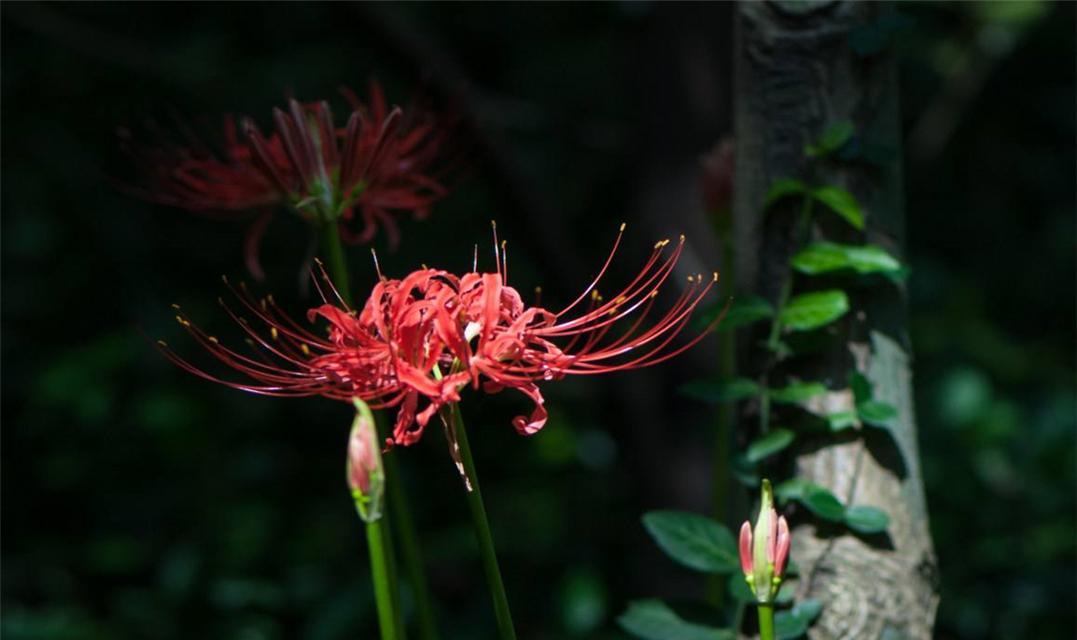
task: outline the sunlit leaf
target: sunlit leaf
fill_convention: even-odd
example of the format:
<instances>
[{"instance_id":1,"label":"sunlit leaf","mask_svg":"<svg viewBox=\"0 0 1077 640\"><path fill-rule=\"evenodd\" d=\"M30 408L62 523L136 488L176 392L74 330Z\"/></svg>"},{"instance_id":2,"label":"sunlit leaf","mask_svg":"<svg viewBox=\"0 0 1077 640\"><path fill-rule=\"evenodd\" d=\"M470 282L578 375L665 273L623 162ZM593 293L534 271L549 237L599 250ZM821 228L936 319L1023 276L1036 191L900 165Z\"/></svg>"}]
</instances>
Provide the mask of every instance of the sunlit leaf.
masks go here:
<instances>
[{"instance_id":1,"label":"sunlit leaf","mask_svg":"<svg viewBox=\"0 0 1077 640\"><path fill-rule=\"evenodd\" d=\"M867 534L879 533L885 531L889 525L889 517L886 512L874 507L857 505L849 507L845 510L844 519L845 524L857 532Z\"/></svg>"},{"instance_id":2,"label":"sunlit leaf","mask_svg":"<svg viewBox=\"0 0 1077 640\"><path fill-rule=\"evenodd\" d=\"M815 188L811 193L813 198L827 206L855 228L861 231L864 227L864 218L860 207L854 196L846 190L833 186Z\"/></svg>"},{"instance_id":3,"label":"sunlit leaf","mask_svg":"<svg viewBox=\"0 0 1077 640\"><path fill-rule=\"evenodd\" d=\"M672 511L654 511L643 515L643 524L661 549L674 560L688 567L704 572L723 573L737 570L739 566L738 554L732 533L724 526L706 517L692 513Z\"/></svg>"},{"instance_id":4,"label":"sunlit leaf","mask_svg":"<svg viewBox=\"0 0 1077 640\"><path fill-rule=\"evenodd\" d=\"M893 419L897 417L898 413L896 408L892 405L880 401L872 400L867 400L857 404L857 412L860 419L864 422L876 427L889 427Z\"/></svg>"},{"instance_id":5,"label":"sunlit leaf","mask_svg":"<svg viewBox=\"0 0 1077 640\"><path fill-rule=\"evenodd\" d=\"M895 273L901 270L902 264L880 247L873 245L849 245L827 242L818 242L811 244L793 256L791 263L794 268L803 273L813 275L842 270L851 270L860 274L883 273Z\"/></svg>"},{"instance_id":6,"label":"sunlit leaf","mask_svg":"<svg viewBox=\"0 0 1077 640\"><path fill-rule=\"evenodd\" d=\"M781 312L780 317L783 325L793 330L800 331L812 330L826 325L839 318L849 311L849 303L846 293L840 290L828 290L819 292L806 293L793 297Z\"/></svg>"},{"instance_id":7,"label":"sunlit leaf","mask_svg":"<svg viewBox=\"0 0 1077 640\"><path fill-rule=\"evenodd\" d=\"M825 417L829 428L831 432L839 432L857 426L857 413L850 411L842 411L828 414Z\"/></svg>"},{"instance_id":8,"label":"sunlit leaf","mask_svg":"<svg viewBox=\"0 0 1077 640\"><path fill-rule=\"evenodd\" d=\"M779 429L773 429L766 435L752 442L747 449L746 453L746 457L749 462L755 463L779 452L789 446L795 440L795 434L792 430L777 428Z\"/></svg>"},{"instance_id":9,"label":"sunlit leaf","mask_svg":"<svg viewBox=\"0 0 1077 640\"><path fill-rule=\"evenodd\" d=\"M768 394L771 400L778 403L798 404L806 401L815 396L823 394L827 392L826 386L821 383L815 382L795 382L783 388L774 389L770 390Z\"/></svg>"}]
</instances>

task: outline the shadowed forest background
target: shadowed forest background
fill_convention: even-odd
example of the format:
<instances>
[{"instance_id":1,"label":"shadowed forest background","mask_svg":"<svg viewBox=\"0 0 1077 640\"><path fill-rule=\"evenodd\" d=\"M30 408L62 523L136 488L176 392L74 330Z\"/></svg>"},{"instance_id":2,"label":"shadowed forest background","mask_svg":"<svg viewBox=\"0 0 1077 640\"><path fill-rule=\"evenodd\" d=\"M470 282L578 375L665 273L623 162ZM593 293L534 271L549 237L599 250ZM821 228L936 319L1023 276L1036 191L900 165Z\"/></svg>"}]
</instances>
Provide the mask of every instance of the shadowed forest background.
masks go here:
<instances>
[{"instance_id":1,"label":"shadowed forest background","mask_svg":"<svg viewBox=\"0 0 1077 640\"><path fill-rule=\"evenodd\" d=\"M565 303L586 285L603 260L621 222L628 222L622 263L627 271L661 238L687 234L686 268L709 273L720 260L699 187L699 158L732 130L732 6L727 4L53 4L7 3L2 14L3 565L0 633L16 639L373 637L375 621L362 532L344 483L344 454L351 409L328 401L261 399L197 380L168 363L142 334L167 339L180 353L198 353L171 319L173 301L213 332L230 328L216 306L221 274L242 279L244 227L141 201L123 192L138 176L117 143L117 126L146 132L148 121L211 132L223 114L249 114L264 126L286 96L343 104L337 87L364 88L376 76L401 104L421 90L472 125L452 192L425 221L401 220L402 243L396 252L376 241L382 271L395 278L424 264L460 271L470 268L474 244L490 263L490 219L508 242L510 279L522 292L541 285L545 301ZM937 638L1073 638L1075 585L1074 305L1075 177L1074 4L1022 3L901 4L895 45L900 53L913 366L921 453L942 593ZM538 435L521 439L508 422L526 406L516 395L476 396L464 406L517 625L523 638L623 638L614 621L632 598L694 596L702 580L665 559L639 523L642 512L663 507L707 511L713 408L678 394L679 385L714 368L716 342L658 368L561 383L546 392L550 421ZM492 634L492 619L462 493L442 436L435 428L416 446L392 451L404 470L446 638L480 638ZM298 315L312 300L301 284L306 230L297 219L277 215L261 247L267 290ZM352 249L353 293L365 293L377 277L365 247Z\"/></svg>"}]
</instances>

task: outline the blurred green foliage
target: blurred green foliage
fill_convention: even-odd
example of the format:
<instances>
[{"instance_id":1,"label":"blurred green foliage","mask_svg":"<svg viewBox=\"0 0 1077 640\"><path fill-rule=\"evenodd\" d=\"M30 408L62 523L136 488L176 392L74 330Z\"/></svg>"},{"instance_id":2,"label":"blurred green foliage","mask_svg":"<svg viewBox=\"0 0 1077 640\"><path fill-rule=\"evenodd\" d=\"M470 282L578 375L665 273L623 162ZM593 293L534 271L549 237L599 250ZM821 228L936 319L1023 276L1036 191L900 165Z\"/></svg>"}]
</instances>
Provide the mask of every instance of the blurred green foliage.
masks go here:
<instances>
[{"instance_id":1,"label":"blurred green foliage","mask_svg":"<svg viewBox=\"0 0 1077 640\"><path fill-rule=\"evenodd\" d=\"M374 619L362 534L342 479L349 408L324 401L258 399L189 378L158 357L139 330L178 342L167 304L176 301L209 326L226 326L214 309L219 274L240 275L243 225L222 224L132 199L116 187L132 175L112 135L116 126L180 117L207 131L224 111L264 117L288 90L302 97L331 95L339 83L360 87L375 73L400 100L422 78L446 73L424 47L450 55L480 98L476 119L504 143L508 158L482 149L452 196L424 223L403 222L404 248L382 257L382 269L398 274L424 261L459 270L470 264L472 238L483 242L492 215L507 232L515 281L561 299L586 281L617 225L643 196L633 189L651 168L672 163L663 142L687 137L675 121L654 116L672 90L646 65L668 43L660 35L699 12L714 23L699 55L729 50L729 9L655 4L519 5L494 11L480 5L160 4L5 4L3 18L3 432L2 635L13 639L373 637ZM906 169L912 330L924 474L941 572L940 638L1071 638L1074 633L1074 281L1074 6L1039 3L901 5L905 21L890 33L902 56L902 100L909 134ZM699 586L688 572L669 567L637 522L644 510L705 505L690 452L706 450L710 413L685 408L674 389L692 376L681 365L650 377L568 381L549 391L550 425L538 437L522 441L507 425L522 404L508 393L465 404L510 597L524 638L623 637L612 621L630 599L694 594ZM418 446L400 452L447 638L477 638L492 632L492 623L457 477L435 429ZM299 309L300 225L280 216L262 249L272 289L289 308ZM629 398L643 395L666 407L665 426L631 414ZM722 133L718 127L688 144L688 165ZM352 254L359 287L373 281L360 249ZM557 251L540 238L554 233Z\"/></svg>"}]
</instances>

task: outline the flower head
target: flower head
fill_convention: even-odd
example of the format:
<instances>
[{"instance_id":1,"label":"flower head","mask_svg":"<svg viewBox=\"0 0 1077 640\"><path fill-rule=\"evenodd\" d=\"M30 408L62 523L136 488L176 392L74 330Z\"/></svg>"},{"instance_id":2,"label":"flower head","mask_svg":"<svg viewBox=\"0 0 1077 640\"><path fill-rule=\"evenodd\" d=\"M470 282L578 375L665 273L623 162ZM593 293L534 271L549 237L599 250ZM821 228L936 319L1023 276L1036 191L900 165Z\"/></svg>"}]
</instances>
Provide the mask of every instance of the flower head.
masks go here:
<instances>
[{"instance_id":1,"label":"flower head","mask_svg":"<svg viewBox=\"0 0 1077 640\"><path fill-rule=\"evenodd\" d=\"M193 365L162 345L165 354L185 369L210 380L255 393L278 396L322 396L347 401L356 396L376 408L398 408L391 444L409 445L419 439L430 420L443 406L460 401L460 391L469 386L489 392L512 388L527 396L534 405L530 414L511 421L520 434L532 434L542 428L547 417L539 384L569 375L590 375L643 367L662 362L695 345L715 324L678 347L671 344L718 277L693 276L671 307L656 319L649 318L660 288L667 283L684 248L683 238L670 249L670 241L658 242L638 275L616 295L606 299L595 288L609 267L621 239L621 233L596 279L570 304L557 312L526 303L509 284L503 244L496 250L497 271L490 273L473 272L460 276L427 267L398 280L381 278L359 312L343 303L323 270L317 281L324 303L308 312L308 321L322 320L329 325L324 338L283 315L272 297L255 300L243 286L232 290L252 321L221 302L247 335L251 354L234 351L196 326L181 313L176 318L191 335L222 362L248 379L238 381L222 378Z\"/></svg>"},{"instance_id":2,"label":"flower head","mask_svg":"<svg viewBox=\"0 0 1077 640\"><path fill-rule=\"evenodd\" d=\"M769 480L764 479L762 485L762 497L759 514L753 531L751 523L747 521L742 524L739 539L739 551L741 567L750 588L760 603L772 603L779 590L788 558L791 541L790 533L785 516L778 516L773 504L773 494Z\"/></svg>"},{"instance_id":3,"label":"flower head","mask_svg":"<svg viewBox=\"0 0 1077 640\"><path fill-rule=\"evenodd\" d=\"M343 91L353 109L343 128L336 126L328 102L302 103L291 99L285 109L273 109L274 130L264 135L251 118L242 118L239 128L231 117L225 119L219 150L190 135L184 144L137 145L126 129L119 131L124 147L144 174L143 185L130 191L152 201L226 219L254 218L246 244L247 267L258 280L263 277L256 252L273 208L285 206L313 225L338 224L343 238L353 243L368 243L383 228L392 247L398 243L399 233L395 218L403 213L425 218L434 203L448 193L444 183L446 142L454 126L423 108L389 108L380 85L372 82L369 105L362 102L349 90Z\"/></svg>"}]
</instances>

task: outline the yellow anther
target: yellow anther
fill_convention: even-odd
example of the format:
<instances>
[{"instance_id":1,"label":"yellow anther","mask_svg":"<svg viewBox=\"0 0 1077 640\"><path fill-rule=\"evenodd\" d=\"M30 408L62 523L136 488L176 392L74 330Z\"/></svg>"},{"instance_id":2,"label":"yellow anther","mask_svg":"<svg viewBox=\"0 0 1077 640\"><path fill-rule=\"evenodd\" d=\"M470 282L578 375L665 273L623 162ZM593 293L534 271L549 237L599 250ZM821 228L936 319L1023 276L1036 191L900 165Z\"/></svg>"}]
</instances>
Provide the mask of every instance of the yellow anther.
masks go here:
<instances>
[{"instance_id":1,"label":"yellow anther","mask_svg":"<svg viewBox=\"0 0 1077 640\"><path fill-rule=\"evenodd\" d=\"M720 280L720 276L719 272L715 271L714 273L713 271L713 280L714 282L718 282Z\"/></svg>"},{"instance_id":2,"label":"yellow anther","mask_svg":"<svg viewBox=\"0 0 1077 640\"><path fill-rule=\"evenodd\" d=\"M229 280L228 280L227 276L222 274L221 277L222 282L227 285L229 284Z\"/></svg>"},{"instance_id":3,"label":"yellow anther","mask_svg":"<svg viewBox=\"0 0 1077 640\"><path fill-rule=\"evenodd\" d=\"M275 300L272 294L269 294L267 297L269 303L275 305Z\"/></svg>"},{"instance_id":4,"label":"yellow anther","mask_svg":"<svg viewBox=\"0 0 1077 640\"><path fill-rule=\"evenodd\" d=\"M680 234L679 238L679 242L682 243L686 242L685 241L685 237L684 234Z\"/></svg>"},{"instance_id":5,"label":"yellow anther","mask_svg":"<svg viewBox=\"0 0 1077 640\"><path fill-rule=\"evenodd\" d=\"M669 239L663 239L655 244L654 248L659 249L664 247L669 243Z\"/></svg>"},{"instance_id":6,"label":"yellow anther","mask_svg":"<svg viewBox=\"0 0 1077 640\"><path fill-rule=\"evenodd\" d=\"M267 302L265 298L264 298L260 300L260 305L263 311L267 311Z\"/></svg>"},{"instance_id":7,"label":"yellow anther","mask_svg":"<svg viewBox=\"0 0 1077 640\"><path fill-rule=\"evenodd\" d=\"M622 232L626 229L626 223L624 222L622 222L620 226L619 231Z\"/></svg>"},{"instance_id":8,"label":"yellow anther","mask_svg":"<svg viewBox=\"0 0 1077 640\"><path fill-rule=\"evenodd\" d=\"M209 342L210 342L214 344L219 344L219 342L217 338L213 336L208 336L207 338Z\"/></svg>"},{"instance_id":9,"label":"yellow anther","mask_svg":"<svg viewBox=\"0 0 1077 640\"><path fill-rule=\"evenodd\" d=\"M270 330L271 335L274 340L277 340L279 336L278 331L276 327L271 327Z\"/></svg>"},{"instance_id":10,"label":"yellow anther","mask_svg":"<svg viewBox=\"0 0 1077 640\"><path fill-rule=\"evenodd\" d=\"M650 293L650 297L653 298L657 296L658 294L658 289L654 290Z\"/></svg>"},{"instance_id":11,"label":"yellow anther","mask_svg":"<svg viewBox=\"0 0 1077 640\"><path fill-rule=\"evenodd\" d=\"M180 310L180 305L174 303L170 306L175 310Z\"/></svg>"},{"instance_id":12,"label":"yellow anther","mask_svg":"<svg viewBox=\"0 0 1077 640\"><path fill-rule=\"evenodd\" d=\"M309 347L305 344L300 344L300 348L303 354L307 356L309 356L311 352L310 351Z\"/></svg>"},{"instance_id":13,"label":"yellow anther","mask_svg":"<svg viewBox=\"0 0 1077 640\"><path fill-rule=\"evenodd\" d=\"M496 220L491 220L491 223L492 229L496 230Z\"/></svg>"},{"instance_id":14,"label":"yellow anther","mask_svg":"<svg viewBox=\"0 0 1077 640\"><path fill-rule=\"evenodd\" d=\"M163 340L156 340L157 344L163 347L168 347L167 343Z\"/></svg>"}]
</instances>

